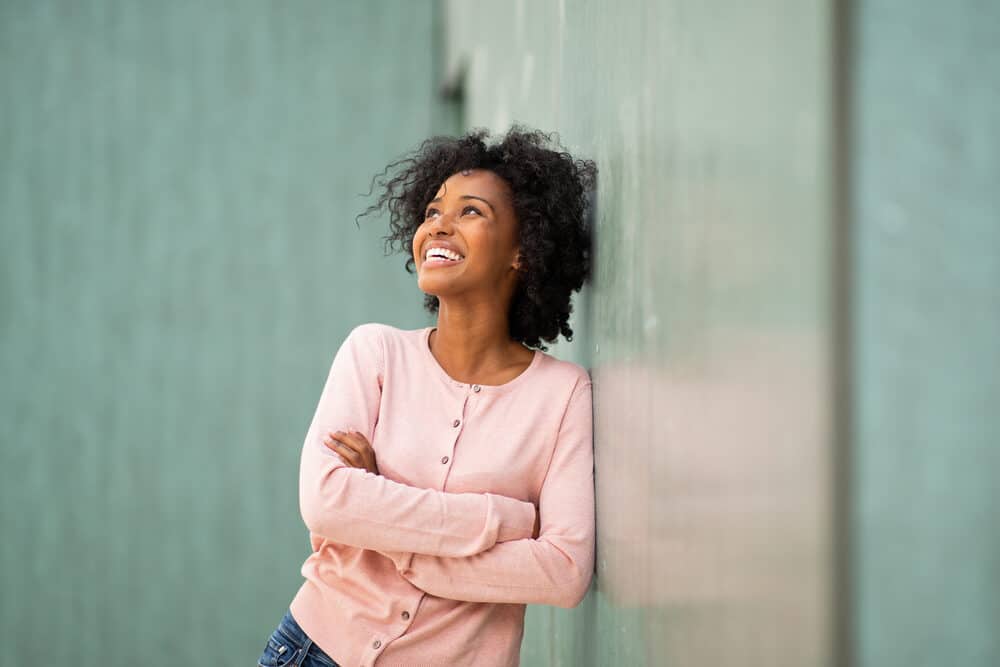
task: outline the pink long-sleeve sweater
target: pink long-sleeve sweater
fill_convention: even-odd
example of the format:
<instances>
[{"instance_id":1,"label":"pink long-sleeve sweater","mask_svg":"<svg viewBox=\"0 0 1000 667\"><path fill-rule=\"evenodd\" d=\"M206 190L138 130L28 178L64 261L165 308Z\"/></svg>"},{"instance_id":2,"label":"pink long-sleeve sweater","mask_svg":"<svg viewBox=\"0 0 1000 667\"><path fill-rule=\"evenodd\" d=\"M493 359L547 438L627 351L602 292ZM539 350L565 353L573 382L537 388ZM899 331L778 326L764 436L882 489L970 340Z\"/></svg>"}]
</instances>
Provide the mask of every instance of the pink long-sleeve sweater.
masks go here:
<instances>
[{"instance_id":1,"label":"pink long-sleeve sweater","mask_svg":"<svg viewBox=\"0 0 1000 667\"><path fill-rule=\"evenodd\" d=\"M448 376L427 345L432 327L408 330L373 322L355 326L336 352L304 443L300 471L300 507L313 550L300 570L305 579L289 608L305 632L342 667L518 666L527 603L574 607L586 596L593 574L595 537L591 379L584 367L537 350L528 368L506 384L494 386L461 383ZM328 432L350 428L364 434L376 452L379 475L349 466L321 441ZM541 534L532 539L537 504Z\"/></svg>"}]
</instances>

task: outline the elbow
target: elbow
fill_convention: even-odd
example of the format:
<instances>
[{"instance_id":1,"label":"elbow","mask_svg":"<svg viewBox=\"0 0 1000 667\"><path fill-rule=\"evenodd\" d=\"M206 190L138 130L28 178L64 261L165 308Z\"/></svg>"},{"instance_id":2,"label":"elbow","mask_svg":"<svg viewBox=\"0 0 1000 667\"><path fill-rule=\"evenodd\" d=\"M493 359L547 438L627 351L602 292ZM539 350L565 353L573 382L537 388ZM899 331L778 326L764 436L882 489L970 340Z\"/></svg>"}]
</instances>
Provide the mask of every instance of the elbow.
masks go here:
<instances>
[{"instance_id":1,"label":"elbow","mask_svg":"<svg viewBox=\"0 0 1000 667\"><path fill-rule=\"evenodd\" d=\"M299 506L301 517L309 532L333 539L337 538L336 529L343 524L342 519L338 522L336 508L344 492L343 475L336 474L337 467L317 477L304 477L300 479L299 494Z\"/></svg>"},{"instance_id":2,"label":"elbow","mask_svg":"<svg viewBox=\"0 0 1000 667\"><path fill-rule=\"evenodd\" d=\"M553 599L547 602L551 605L562 608L572 608L578 606L588 595L594 576L594 568L596 555L594 551L594 542L586 539L577 549L571 549L568 544L562 548L555 547L561 551L564 558L565 570L568 576L560 577L561 583L553 588Z\"/></svg>"},{"instance_id":3,"label":"elbow","mask_svg":"<svg viewBox=\"0 0 1000 667\"><path fill-rule=\"evenodd\" d=\"M300 514L304 524L311 534L322 535L327 537L325 528L320 524L318 516L313 510L312 506L307 503L304 499L300 497Z\"/></svg>"},{"instance_id":4,"label":"elbow","mask_svg":"<svg viewBox=\"0 0 1000 667\"><path fill-rule=\"evenodd\" d=\"M326 535L326 531L321 521L322 515L318 508L319 504L315 494L307 493L305 489L300 489L299 500L299 508L302 519L309 532L315 534Z\"/></svg>"},{"instance_id":5,"label":"elbow","mask_svg":"<svg viewBox=\"0 0 1000 667\"><path fill-rule=\"evenodd\" d=\"M539 600L539 602L564 609L571 609L582 603L590 589L590 584L594 577L593 567L575 560L568 563L567 571L573 574L572 576L551 587L545 600Z\"/></svg>"},{"instance_id":6,"label":"elbow","mask_svg":"<svg viewBox=\"0 0 1000 667\"><path fill-rule=\"evenodd\" d=\"M585 571L581 570L579 563L574 563L573 568L577 576L556 589L554 598L548 603L554 606L569 609L577 606L587 597L593 578L592 567Z\"/></svg>"}]
</instances>

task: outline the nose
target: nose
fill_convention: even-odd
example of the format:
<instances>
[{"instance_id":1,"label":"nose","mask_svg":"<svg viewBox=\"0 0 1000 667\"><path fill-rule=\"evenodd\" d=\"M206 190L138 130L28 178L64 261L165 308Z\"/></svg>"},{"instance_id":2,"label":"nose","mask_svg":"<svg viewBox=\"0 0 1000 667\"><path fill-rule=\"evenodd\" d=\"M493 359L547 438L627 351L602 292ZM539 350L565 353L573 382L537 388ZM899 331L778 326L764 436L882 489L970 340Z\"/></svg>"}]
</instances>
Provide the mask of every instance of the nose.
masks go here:
<instances>
[{"instance_id":1,"label":"nose","mask_svg":"<svg viewBox=\"0 0 1000 667\"><path fill-rule=\"evenodd\" d=\"M450 229L453 221L450 214L440 213L430 224L430 231L431 235L434 235L442 233Z\"/></svg>"},{"instance_id":2,"label":"nose","mask_svg":"<svg viewBox=\"0 0 1000 667\"><path fill-rule=\"evenodd\" d=\"M425 240L428 238L436 238L442 236L449 236L453 233L451 229L452 223L451 218L444 214L440 214L434 220L425 223L425 228L427 236L421 238ZM415 244L419 241L415 236L414 242ZM448 218L447 222L444 218Z\"/></svg>"}]
</instances>

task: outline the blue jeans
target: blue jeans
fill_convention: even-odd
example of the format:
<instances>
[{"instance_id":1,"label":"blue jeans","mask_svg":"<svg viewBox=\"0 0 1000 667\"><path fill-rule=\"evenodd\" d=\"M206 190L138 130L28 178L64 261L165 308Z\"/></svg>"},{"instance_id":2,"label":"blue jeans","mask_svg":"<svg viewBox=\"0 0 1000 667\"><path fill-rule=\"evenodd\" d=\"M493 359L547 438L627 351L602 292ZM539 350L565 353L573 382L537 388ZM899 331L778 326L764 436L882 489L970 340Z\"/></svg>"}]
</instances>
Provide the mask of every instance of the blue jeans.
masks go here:
<instances>
[{"instance_id":1,"label":"blue jeans","mask_svg":"<svg viewBox=\"0 0 1000 667\"><path fill-rule=\"evenodd\" d=\"M268 639L263 653L258 660L258 667L337 667L341 667L308 637L292 616L290 611L286 611L277 628Z\"/></svg>"}]
</instances>

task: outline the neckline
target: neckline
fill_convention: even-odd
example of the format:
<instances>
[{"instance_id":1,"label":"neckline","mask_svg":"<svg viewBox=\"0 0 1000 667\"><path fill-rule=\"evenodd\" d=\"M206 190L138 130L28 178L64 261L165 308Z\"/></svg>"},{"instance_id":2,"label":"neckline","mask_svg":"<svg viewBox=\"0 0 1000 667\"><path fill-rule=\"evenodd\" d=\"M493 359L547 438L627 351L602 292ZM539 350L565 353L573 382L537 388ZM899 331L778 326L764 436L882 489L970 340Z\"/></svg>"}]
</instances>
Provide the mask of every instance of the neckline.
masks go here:
<instances>
[{"instance_id":1,"label":"neckline","mask_svg":"<svg viewBox=\"0 0 1000 667\"><path fill-rule=\"evenodd\" d=\"M437 328L429 325L423 329L420 337L422 353L438 376L445 382L458 387L470 388L478 385L483 391L500 392L508 390L520 383L535 370L540 363L543 355L540 350L533 350L533 356L528 366L519 374L505 383L498 385L491 385L459 382L450 376L439 363L429 347L429 339L431 332Z\"/></svg>"}]
</instances>

